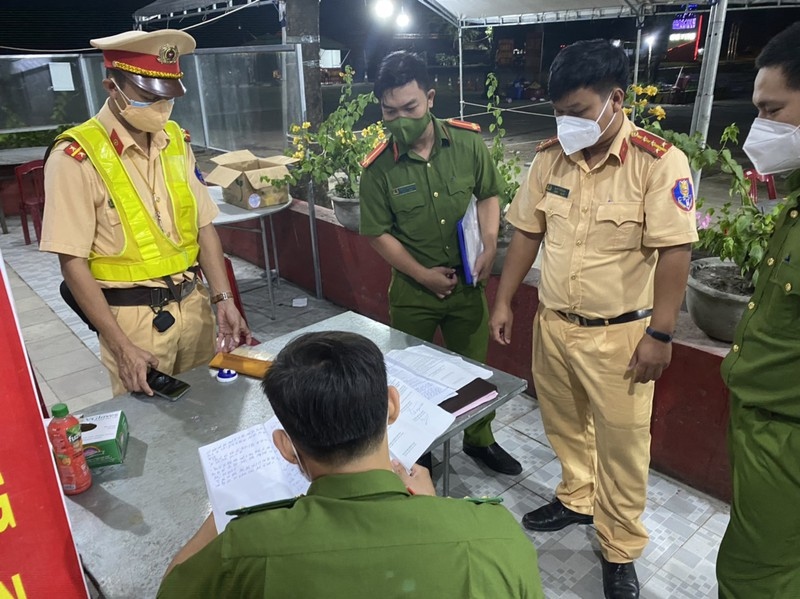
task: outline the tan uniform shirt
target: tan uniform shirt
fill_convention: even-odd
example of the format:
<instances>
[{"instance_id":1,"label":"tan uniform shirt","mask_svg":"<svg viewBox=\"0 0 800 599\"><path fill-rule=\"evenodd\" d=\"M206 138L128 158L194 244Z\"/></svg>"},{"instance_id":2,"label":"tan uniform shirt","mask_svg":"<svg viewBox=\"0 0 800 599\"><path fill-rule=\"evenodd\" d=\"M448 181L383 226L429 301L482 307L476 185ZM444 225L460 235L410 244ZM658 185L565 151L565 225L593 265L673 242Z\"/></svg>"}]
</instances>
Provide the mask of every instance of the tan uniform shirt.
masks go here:
<instances>
[{"instance_id":1,"label":"tan uniform shirt","mask_svg":"<svg viewBox=\"0 0 800 599\"><path fill-rule=\"evenodd\" d=\"M123 248L125 239L119 213L111 200L111 196L102 179L88 158L80 162L63 151L70 143L64 140L55 146L45 165L45 205L40 250L73 256L87 258L93 252L102 255L118 254ZM173 219L172 206L162 171L159 153L171 142L163 131L152 135L149 155L141 149L105 103L96 118L106 130L114 143L119 142L121 160L150 215L156 220L156 197L163 230L173 239L178 239L178 232ZM187 164L189 185L197 201L198 229L210 224L219 212L205 186L195 174L195 157L190 149ZM101 287L131 287L131 283L99 281ZM147 286L166 286L161 279L136 283ZM178 282L184 277L180 275L173 278ZM154 184L155 195L150 191Z\"/></svg>"},{"instance_id":2,"label":"tan uniform shirt","mask_svg":"<svg viewBox=\"0 0 800 599\"><path fill-rule=\"evenodd\" d=\"M590 318L612 318L631 311L653 307L653 278L658 248L690 243L697 240L695 213L688 160L679 149L671 146L659 157L631 143L631 135L639 129L626 118L605 159L590 169L580 152L567 156L557 143L538 153L509 210L508 219L515 227L530 233L545 233L542 261L542 276L539 293L542 303L549 309L575 313Z\"/></svg>"}]
</instances>

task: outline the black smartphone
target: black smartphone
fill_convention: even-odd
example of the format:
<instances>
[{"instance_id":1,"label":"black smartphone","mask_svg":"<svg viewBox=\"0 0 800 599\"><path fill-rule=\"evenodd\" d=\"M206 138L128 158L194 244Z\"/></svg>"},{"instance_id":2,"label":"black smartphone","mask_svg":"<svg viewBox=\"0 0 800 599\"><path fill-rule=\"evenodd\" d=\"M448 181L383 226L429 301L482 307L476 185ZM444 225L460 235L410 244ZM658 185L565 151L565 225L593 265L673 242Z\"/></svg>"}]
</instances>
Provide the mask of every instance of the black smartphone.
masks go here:
<instances>
[{"instance_id":1,"label":"black smartphone","mask_svg":"<svg viewBox=\"0 0 800 599\"><path fill-rule=\"evenodd\" d=\"M171 401L175 401L184 395L189 390L190 385L171 376L152 368L148 370L147 383L156 395Z\"/></svg>"}]
</instances>

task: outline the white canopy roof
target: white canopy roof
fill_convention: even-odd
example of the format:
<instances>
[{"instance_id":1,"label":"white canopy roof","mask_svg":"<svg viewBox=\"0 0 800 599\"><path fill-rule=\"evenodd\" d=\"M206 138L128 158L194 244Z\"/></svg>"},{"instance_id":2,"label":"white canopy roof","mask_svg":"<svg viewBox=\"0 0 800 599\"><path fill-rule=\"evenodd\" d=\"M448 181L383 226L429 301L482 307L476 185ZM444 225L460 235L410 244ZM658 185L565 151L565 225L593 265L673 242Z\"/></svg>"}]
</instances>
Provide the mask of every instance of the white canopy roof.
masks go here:
<instances>
[{"instance_id":1,"label":"white canopy roof","mask_svg":"<svg viewBox=\"0 0 800 599\"><path fill-rule=\"evenodd\" d=\"M467 26L510 25L561 21L627 17L653 14L657 4L679 6L681 2L673 0L418 0L424 5L452 23ZM800 0L729 0L729 4L744 8L756 8L786 6L799 4Z\"/></svg>"}]
</instances>

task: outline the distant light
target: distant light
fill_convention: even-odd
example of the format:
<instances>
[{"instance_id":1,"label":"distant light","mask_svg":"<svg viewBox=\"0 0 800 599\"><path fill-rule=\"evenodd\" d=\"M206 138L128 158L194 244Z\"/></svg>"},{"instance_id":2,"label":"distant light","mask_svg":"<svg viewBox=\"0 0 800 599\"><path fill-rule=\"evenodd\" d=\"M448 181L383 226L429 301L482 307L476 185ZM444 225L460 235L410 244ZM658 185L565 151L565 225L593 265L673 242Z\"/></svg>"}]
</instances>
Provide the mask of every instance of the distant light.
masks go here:
<instances>
[{"instance_id":1,"label":"distant light","mask_svg":"<svg viewBox=\"0 0 800 599\"><path fill-rule=\"evenodd\" d=\"M620 47L621 44L621 40L617 39L615 39L611 42L614 47Z\"/></svg>"},{"instance_id":2,"label":"distant light","mask_svg":"<svg viewBox=\"0 0 800 599\"><path fill-rule=\"evenodd\" d=\"M646 41L648 47L652 49L653 46L655 42L657 36L654 34L650 34L652 35L647 36Z\"/></svg>"},{"instance_id":3,"label":"distant light","mask_svg":"<svg viewBox=\"0 0 800 599\"><path fill-rule=\"evenodd\" d=\"M386 19L392 16L394 12L394 5L392 0L377 0L374 6L374 12L376 16L382 19Z\"/></svg>"},{"instance_id":4,"label":"distant light","mask_svg":"<svg viewBox=\"0 0 800 599\"><path fill-rule=\"evenodd\" d=\"M704 52L704 48L699 48L697 52L698 52L699 55L702 55Z\"/></svg>"},{"instance_id":5,"label":"distant light","mask_svg":"<svg viewBox=\"0 0 800 599\"><path fill-rule=\"evenodd\" d=\"M399 28L405 29L411 24L411 20L408 14L403 10L397 15L396 24Z\"/></svg>"}]
</instances>

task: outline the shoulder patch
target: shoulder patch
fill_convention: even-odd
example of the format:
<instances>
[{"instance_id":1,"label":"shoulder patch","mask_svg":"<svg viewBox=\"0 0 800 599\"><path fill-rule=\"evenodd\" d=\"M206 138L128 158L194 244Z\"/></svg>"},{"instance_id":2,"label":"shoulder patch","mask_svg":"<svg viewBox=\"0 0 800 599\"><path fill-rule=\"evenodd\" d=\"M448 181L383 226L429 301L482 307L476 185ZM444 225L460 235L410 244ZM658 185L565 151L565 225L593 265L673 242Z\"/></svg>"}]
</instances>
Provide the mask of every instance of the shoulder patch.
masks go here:
<instances>
[{"instance_id":1,"label":"shoulder patch","mask_svg":"<svg viewBox=\"0 0 800 599\"><path fill-rule=\"evenodd\" d=\"M87 156L80 145L74 141L68 145L64 148L64 152L76 160L81 162L87 158Z\"/></svg>"},{"instance_id":2,"label":"shoulder patch","mask_svg":"<svg viewBox=\"0 0 800 599\"><path fill-rule=\"evenodd\" d=\"M638 129L631 134L630 138L632 144L642 149L653 156L659 159L672 147L672 144L657 136L644 130Z\"/></svg>"},{"instance_id":3,"label":"shoulder patch","mask_svg":"<svg viewBox=\"0 0 800 599\"><path fill-rule=\"evenodd\" d=\"M232 510L226 512L227 515L238 517L250 515L248 514L277 509L294 507L293 506L299 498L297 497L264 503Z\"/></svg>"},{"instance_id":4,"label":"shoulder patch","mask_svg":"<svg viewBox=\"0 0 800 599\"><path fill-rule=\"evenodd\" d=\"M672 190L673 199L678 207L683 211L690 212L694 206L694 197L692 184L689 178L682 178L676 180L675 184Z\"/></svg>"},{"instance_id":5,"label":"shoulder patch","mask_svg":"<svg viewBox=\"0 0 800 599\"><path fill-rule=\"evenodd\" d=\"M450 118L445 121L448 125L453 127L472 131L477 133L481 132L481 126L475 123L453 118Z\"/></svg>"},{"instance_id":6,"label":"shoulder patch","mask_svg":"<svg viewBox=\"0 0 800 599\"><path fill-rule=\"evenodd\" d=\"M360 163L363 168L368 168L377 158L389 145L389 140L384 140L369 153Z\"/></svg>"},{"instance_id":7,"label":"shoulder patch","mask_svg":"<svg viewBox=\"0 0 800 599\"><path fill-rule=\"evenodd\" d=\"M554 136L550 138L543 141L539 143L535 149L535 152L540 152L554 146L554 145L558 144L558 136Z\"/></svg>"},{"instance_id":8,"label":"shoulder patch","mask_svg":"<svg viewBox=\"0 0 800 599\"><path fill-rule=\"evenodd\" d=\"M182 129L181 130L182 132L184 137L184 141L188 143L192 142L191 141L191 136L188 130Z\"/></svg>"}]
</instances>

